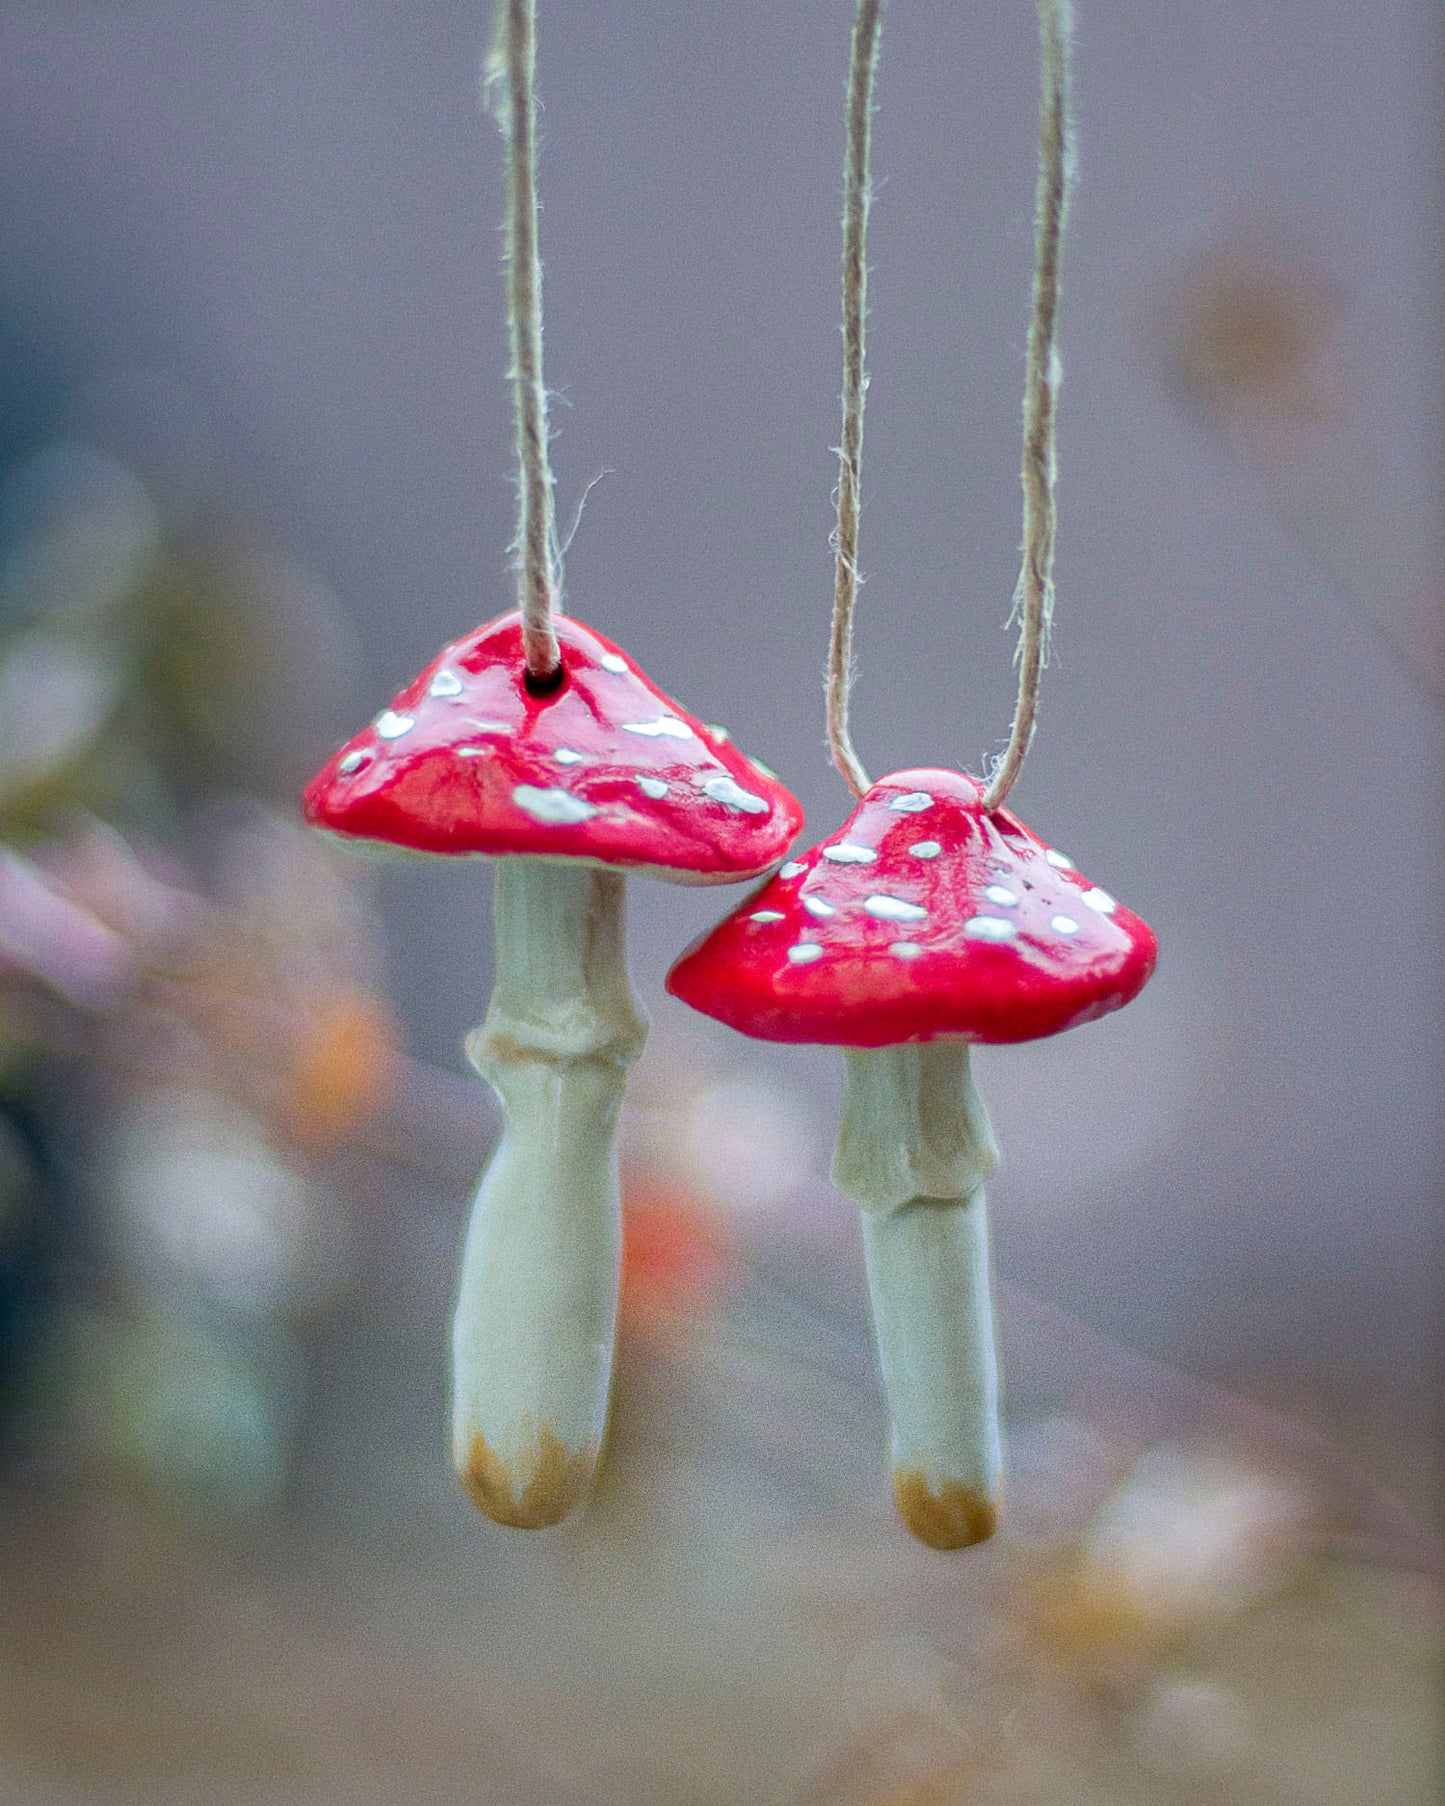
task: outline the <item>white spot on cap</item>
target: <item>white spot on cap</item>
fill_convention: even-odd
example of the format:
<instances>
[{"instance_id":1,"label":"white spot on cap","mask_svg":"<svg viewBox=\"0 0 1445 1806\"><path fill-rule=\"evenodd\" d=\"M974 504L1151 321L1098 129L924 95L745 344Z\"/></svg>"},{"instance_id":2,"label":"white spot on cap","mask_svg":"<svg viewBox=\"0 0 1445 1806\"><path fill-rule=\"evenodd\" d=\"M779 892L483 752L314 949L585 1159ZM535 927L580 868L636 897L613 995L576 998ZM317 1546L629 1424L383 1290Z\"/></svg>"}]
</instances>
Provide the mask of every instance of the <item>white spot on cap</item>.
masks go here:
<instances>
[{"instance_id":1,"label":"white spot on cap","mask_svg":"<svg viewBox=\"0 0 1445 1806\"><path fill-rule=\"evenodd\" d=\"M727 729L717 724L705 724L709 734L719 741L725 744L730 743L731 735Z\"/></svg>"},{"instance_id":2,"label":"white spot on cap","mask_svg":"<svg viewBox=\"0 0 1445 1806\"><path fill-rule=\"evenodd\" d=\"M911 960L920 956L922 949L917 943L898 941L890 944L889 951L895 957L904 960Z\"/></svg>"},{"instance_id":3,"label":"white spot on cap","mask_svg":"<svg viewBox=\"0 0 1445 1806\"><path fill-rule=\"evenodd\" d=\"M1111 915L1117 908L1116 899L1104 889L1096 887L1083 893L1081 901L1088 907L1103 915Z\"/></svg>"},{"instance_id":4,"label":"white spot on cap","mask_svg":"<svg viewBox=\"0 0 1445 1806\"><path fill-rule=\"evenodd\" d=\"M935 840L923 840L911 845L908 850L913 855L921 859L930 860L937 858L942 850L941 843Z\"/></svg>"},{"instance_id":5,"label":"white spot on cap","mask_svg":"<svg viewBox=\"0 0 1445 1806\"><path fill-rule=\"evenodd\" d=\"M350 776L370 761L373 756L369 750L363 749L356 749L346 754L338 764L339 775Z\"/></svg>"},{"instance_id":6,"label":"white spot on cap","mask_svg":"<svg viewBox=\"0 0 1445 1806\"><path fill-rule=\"evenodd\" d=\"M670 787L666 781L645 775L639 777L637 781L640 789L650 798L657 801L668 795Z\"/></svg>"},{"instance_id":7,"label":"white spot on cap","mask_svg":"<svg viewBox=\"0 0 1445 1806\"><path fill-rule=\"evenodd\" d=\"M1078 921L1064 914L1057 914L1051 918L1050 925L1051 929L1061 935L1072 935L1079 932L1080 925Z\"/></svg>"},{"instance_id":8,"label":"white spot on cap","mask_svg":"<svg viewBox=\"0 0 1445 1806\"><path fill-rule=\"evenodd\" d=\"M479 732L509 734L512 730L508 723L487 719L468 717L463 719L463 723L474 728Z\"/></svg>"},{"instance_id":9,"label":"white spot on cap","mask_svg":"<svg viewBox=\"0 0 1445 1806\"><path fill-rule=\"evenodd\" d=\"M984 888L983 895L991 902L1000 906L1009 906L1016 905L1019 900L1017 894L1006 886L999 884L992 884Z\"/></svg>"},{"instance_id":10,"label":"white spot on cap","mask_svg":"<svg viewBox=\"0 0 1445 1806\"><path fill-rule=\"evenodd\" d=\"M1067 855L1053 848L1047 848L1045 852L1046 862L1057 869L1074 870L1074 861Z\"/></svg>"},{"instance_id":11,"label":"white spot on cap","mask_svg":"<svg viewBox=\"0 0 1445 1806\"><path fill-rule=\"evenodd\" d=\"M614 674L625 674L628 669L627 661L618 654L611 652L605 652L600 655L598 662L603 669Z\"/></svg>"},{"instance_id":12,"label":"white spot on cap","mask_svg":"<svg viewBox=\"0 0 1445 1806\"><path fill-rule=\"evenodd\" d=\"M464 686L457 674L449 670L440 670L434 676L428 688L428 694L433 697L454 697L462 694Z\"/></svg>"},{"instance_id":13,"label":"white spot on cap","mask_svg":"<svg viewBox=\"0 0 1445 1806\"><path fill-rule=\"evenodd\" d=\"M770 923L783 919L784 912L771 909L762 909L751 913L750 919L757 922Z\"/></svg>"},{"instance_id":14,"label":"white spot on cap","mask_svg":"<svg viewBox=\"0 0 1445 1806\"><path fill-rule=\"evenodd\" d=\"M584 755L570 748L563 747L558 749L554 755L557 762L564 765L573 765L583 762Z\"/></svg>"},{"instance_id":15,"label":"white spot on cap","mask_svg":"<svg viewBox=\"0 0 1445 1806\"><path fill-rule=\"evenodd\" d=\"M884 921L917 921L925 918L928 912L921 906L890 895L879 894L866 897L863 908L871 915Z\"/></svg>"},{"instance_id":16,"label":"white spot on cap","mask_svg":"<svg viewBox=\"0 0 1445 1806\"><path fill-rule=\"evenodd\" d=\"M764 799L738 785L730 776L720 775L707 779L701 786L703 793L710 798L736 810L750 814L767 813L769 806Z\"/></svg>"},{"instance_id":17,"label":"white spot on cap","mask_svg":"<svg viewBox=\"0 0 1445 1806\"><path fill-rule=\"evenodd\" d=\"M522 784L513 790L513 800L519 807L539 821L548 825L576 825L587 821L599 812L596 807L571 793L559 788L540 788Z\"/></svg>"},{"instance_id":18,"label":"white spot on cap","mask_svg":"<svg viewBox=\"0 0 1445 1806\"><path fill-rule=\"evenodd\" d=\"M831 917L837 913L834 906L819 898L810 896L802 899L803 907L813 916L819 918Z\"/></svg>"},{"instance_id":19,"label":"white spot on cap","mask_svg":"<svg viewBox=\"0 0 1445 1806\"><path fill-rule=\"evenodd\" d=\"M386 740L395 740L410 732L415 727L415 719L412 715L398 713L388 709L377 716L374 723L375 729L379 736Z\"/></svg>"},{"instance_id":20,"label":"white spot on cap","mask_svg":"<svg viewBox=\"0 0 1445 1806\"><path fill-rule=\"evenodd\" d=\"M623 730L649 738L667 737L682 740L693 738L693 730L677 717L663 716L652 721L623 724Z\"/></svg>"},{"instance_id":21,"label":"white spot on cap","mask_svg":"<svg viewBox=\"0 0 1445 1806\"><path fill-rule=\"evenodd\" d=\"M824 949L818 943L798 943L788 949L787 957L790 962L796 964L806 964L815 962L823 956Z\"/></svg>"},{"instance_id":22,"label":"white spot on cap","mask_svg":"<svg viewBox=\"0 0 1445 1806\"><path fill-rule=\"evenodd\" d=\"M845 865L874 863L877 856L874 850L853 843L844 842L823 848L822 857L832 862Z\"/></svg>"},{"instance_id":23,"label":"white spot on cap","mask_svg":"<svg viewBox=\"0 0 1445 1806\"><path fill-rule=\"evenodd\" d=\"M1004 943L1014 939L1017 931L1013 922L1003 918L979 914L964 923L963 932L967 938L996 943Z\"/></svg>"},{"instance_id":24,"label":"white spot on cap","mask_svg":"<svg viewBox=\"0 0 1445 1806\"><path fill-rule=\"evenodd\" d=\"M921 812L931 807L935 799L929 793L920 791L897 794L889 801L888 808L892 811L912 814Z\"/></svg>"},{"instance_id":25,"label":"white spot on cap","mask_svg":"<svg viewBox=\"0 0 1445 1806\"><path fill-rule=\"evenodd\" d=\"M795 878L804 872L806 868L802 862L796 861L788 861L781 866L779 876L784 879Z\"/></svg>"}]
</instances>

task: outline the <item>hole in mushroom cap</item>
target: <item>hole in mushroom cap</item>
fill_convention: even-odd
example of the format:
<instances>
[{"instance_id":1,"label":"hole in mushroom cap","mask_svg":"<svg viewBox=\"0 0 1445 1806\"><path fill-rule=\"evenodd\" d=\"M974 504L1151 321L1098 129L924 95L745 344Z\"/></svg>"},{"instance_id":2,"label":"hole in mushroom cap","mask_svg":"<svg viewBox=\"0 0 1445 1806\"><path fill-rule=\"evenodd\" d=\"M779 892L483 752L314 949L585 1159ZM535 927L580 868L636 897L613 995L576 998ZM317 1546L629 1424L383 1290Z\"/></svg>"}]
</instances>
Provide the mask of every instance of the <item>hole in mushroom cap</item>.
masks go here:
<instances>
[{"instance_id":1,"label":"hole in mushroom cap","mask_svg":"<svg viewBox=\"0 0 1445 1806\"><path fill-rule=\"evenodd\" d=\"M534 697L544 697L552 695L559 691L565 683L567 674L563 663L559 660L555 668L548 673L534 673L529 669L524 672L524 686L528 694Z\"/></svg>"}]
</instances>

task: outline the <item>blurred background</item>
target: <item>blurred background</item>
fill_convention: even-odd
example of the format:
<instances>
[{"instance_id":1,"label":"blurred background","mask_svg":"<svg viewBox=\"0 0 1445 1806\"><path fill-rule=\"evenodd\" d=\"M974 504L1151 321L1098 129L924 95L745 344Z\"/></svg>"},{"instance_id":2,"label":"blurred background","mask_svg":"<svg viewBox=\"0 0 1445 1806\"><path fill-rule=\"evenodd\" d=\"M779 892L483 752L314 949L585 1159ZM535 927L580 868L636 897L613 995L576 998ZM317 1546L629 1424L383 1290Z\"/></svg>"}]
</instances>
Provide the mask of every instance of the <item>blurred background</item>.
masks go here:
<instances>
[{"instance_id":1,"label":"blurred background","mask_svg":"<svg viewBox=\"0 0 1445 1806\"><path fill-rule=\"evenodd\" d=\"M1014 1458L1008 1526L989 1548L944 1558L911 1545L891 1517L854 1219L825 1181L840 1071L827 1052L743 1043L662 995L666 965L720 910L718 894L633 886L633 967L655 1025L628 1099L622 1349L608 1462L593 1506L574 1527L524 1538L478 1519L451 1476L443 1443L445 1325L461 1218L496 1116L458 1053L490 984L486 870L361 864L300 829L299 784L448 640L510 605L511 457L500 274L501 150L476 101L489 5L368 0L5 0L0 18L0 1798L26 1806L127 1802L808 1802L812 1806L945 1806L954 1802L1425 1806L1441 1781L1438 1436L1441 1081L1441 749L1445 608L1440 496L1440 20L1427 0L1162 9L1083 0L1076 62L1082 169L1067 260L1056 647L1018 812L1157 928L1159 974L1129 1012L1036 1047L984 1050L976 1066L1006 1151L993 1195ZM570 604L785 777L821 834L848 808L821 732L838 386L837 223L849 0L685 6L542 6L543 251L562 521L601 471L566 564ZM985 761L1006 733L1037 80L1032 6L890 8L880 77L856 739L868 768Z\"/></svg>"}]
</instances>

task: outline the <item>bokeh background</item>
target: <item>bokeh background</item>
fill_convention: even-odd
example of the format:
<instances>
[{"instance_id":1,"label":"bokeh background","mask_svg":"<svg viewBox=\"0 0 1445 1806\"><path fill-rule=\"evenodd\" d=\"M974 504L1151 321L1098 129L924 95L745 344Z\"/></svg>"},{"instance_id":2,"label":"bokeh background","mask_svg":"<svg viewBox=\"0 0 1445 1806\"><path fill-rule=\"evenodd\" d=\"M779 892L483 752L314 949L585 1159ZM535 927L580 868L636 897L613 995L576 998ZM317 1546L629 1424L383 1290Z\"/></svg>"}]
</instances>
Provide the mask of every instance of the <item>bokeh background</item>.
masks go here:
<instances>
[{"instance_id":1,"label":"bokeh background","mask_svg":"<svg viewBox=\"0 0 1445 1806\"><path fill-rule=\"evenodd\" d=\"M1158 8L1084 0L1076 55L1081 169L1066 267L1059 613L1040 729L1016 806L1158 929L1159 974L1131 1011L1036 1048L984 1050L977 1066L1006 1150L993 1194L1015 1454L1010 1525L993 1548L947 1559L911 1547L889 1515L854 1222L826 1184L837 1062L730 1038L661 994L667 963L717 912L716 894L633 886L633 964L655 1024L629 1107L624 1335L608 1470L579 1526L524 1539L478 1520L446 1469L443 1353L456 1235L496 1118L458 1053L489 986L486 871L341 859L298 827L299 783L447 640L509 605L510 431L500 273L501 152L477 99L489 7L452 0L5 0L0 41L0 1797L35 1806L115 1801L1154 1802L1423 1804L1439 1786L1440 763L1445 613L1440 497L1440 16L1427 0ZM600 472L566 561L570 604L787 779L821 833L847 809L821 735L838 376L837 233L848 0L669 5L542 7L547 355L564 523ZM856 739L868 768L985 761L1006 732L1037 84L1032 7L892 6L880 70Z\"/></svg>"}]
</instances>

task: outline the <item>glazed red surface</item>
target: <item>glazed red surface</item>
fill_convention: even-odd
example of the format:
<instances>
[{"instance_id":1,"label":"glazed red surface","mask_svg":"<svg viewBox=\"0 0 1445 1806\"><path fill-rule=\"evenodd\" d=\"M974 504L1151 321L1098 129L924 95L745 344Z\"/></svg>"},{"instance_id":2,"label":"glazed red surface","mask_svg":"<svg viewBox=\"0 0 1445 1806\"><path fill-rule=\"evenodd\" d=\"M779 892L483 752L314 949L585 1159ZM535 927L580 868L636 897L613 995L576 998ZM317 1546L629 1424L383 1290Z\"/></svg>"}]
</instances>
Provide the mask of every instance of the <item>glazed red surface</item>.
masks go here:
<instances>
[{"instance_id":1,"label":"glazed red surface","mask_svg":"<svg viewBox=\"0 0 1445 1806\"><path fill-rule=\"evenodd\" d=\"M1121 1007L1138 993L1154 968L1157 942L1147 924L1118 903L1107 913L1085 901L1114 903L1076 870L1049 862L1049 848L1005 810L985 814L981 786L969 776L921 768L893 774L875 783L837 834L793 859L676 962L666 984L672 995L744 1033L769 1040L873 1047L946 1038L989 1043L1017 1042L1053 1034ZM881 920L866 907L869 899L890 899L926 912L913 920ZM1004 923L1005 942L973 938L964 925L979 918ZM842 846L873 853L868 862L836 863L826 852ZM789 958L789 950L812 944L824 950L801 964ZM985 895L990 886L1016 900L1002 903ZM915 798L914 810L892 807L899 797ZM1052 924L1057 917L1077 926L1063 933ZM821 917L809 911L808 902L834 912Z\"/></svg>"},{"instance_id":2,"label":"glazed red surface","mask_svg":"<svg viewBox=\"0 0 1445 1806\"><path fill-rule=\"evenodd\" d=\"M537 696L526 688L519 615L514 611L447 647L371 724L338 752L306 789L303 809L313 824L341 835L383 841L411 851L449 855L514 854L577 858L700 884L755 876L782 857L802 824L802 809L788 791L727 741L674 703L614 644L570 616L556 620L565 676L559 688ZM538 818L570 809L594 811L581 821ZM663 796L648 796L643 783L667 786Z\"/></svg>"}]
</instances>

